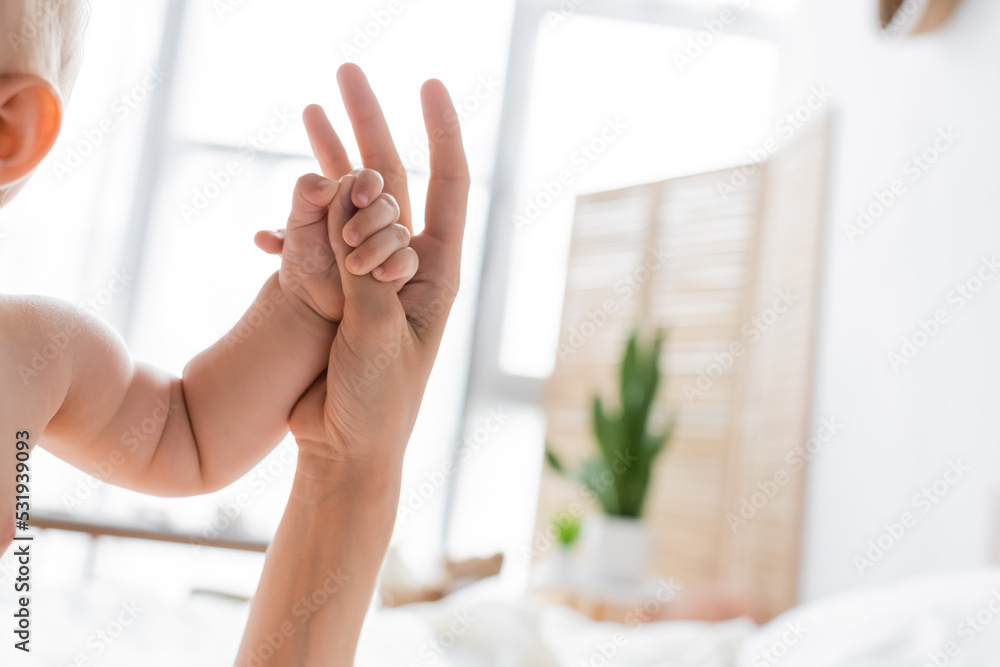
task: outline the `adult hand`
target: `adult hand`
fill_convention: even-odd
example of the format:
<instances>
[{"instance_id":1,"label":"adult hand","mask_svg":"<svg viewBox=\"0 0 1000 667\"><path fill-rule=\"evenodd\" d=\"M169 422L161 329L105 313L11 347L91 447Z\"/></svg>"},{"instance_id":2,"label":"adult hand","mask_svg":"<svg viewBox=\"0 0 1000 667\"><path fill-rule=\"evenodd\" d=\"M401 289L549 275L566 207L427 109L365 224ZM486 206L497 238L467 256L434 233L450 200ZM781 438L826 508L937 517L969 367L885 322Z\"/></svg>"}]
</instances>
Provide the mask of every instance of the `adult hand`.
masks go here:
<instances>
[{"instance_id":1,"label":"adult hand","mask_svg":"<svg viewBox=\"0 0 1000 667\"><path fill-rule=\"evenodd\" d=\"M340 268L345 297L344 316L332 346L328 373L314 384L292 412L290 426L302 452L338 460L399 466L459 283L461 253L470 180L457 115L443 83L432 79L424 84L421 93L424 118L429 138L431 174L426 203L424 231L410 240L420 259L420 267L413 279L397 293L392 285L381 283L370 276L355 276ZM399 202L400 223L413 230L405 170L393 143L385 118L364 74L355 65L343 65L337 77L365 166L383 174L385 190ZM315 152L326 177L337 177L350 172L350 160L321 107L308 108L305 116ZM341 227L351 212L331 206L329 237L340 267L351 248L344 243ZM350 176L344 182L345 195L337 198L349 206Z\"/></svg>"},{"instance_id":2,"label":"adult hand","mask_svg":"<svg viewBox=\"0 0 1000 667\"><path fill-rule=\"evenodd\" d=\"M457 289L469 183L469 176L456 115L444 85L432 79L422 89L423 109L431 147L431 172L424 231L410 243L420 256L420 269L398 294L392 283L381 283L370 275L356 276L343 269L348 247L340 230L353 211L354 176L346 176L328 214L329 240L339 266L345 299L343 317L331 348L328 372L315 382L294 408L289 425L300 447L296 476L286 511L268 554L237 661L238 667L287 667L316 664L350 666L396 515L403 454ZM381 172L408 225L410 213L405 174L377 102L363 74L353 65L342 66L338 79L366 166ZM322 111L314 106L306 113L315 150L328 177L342 177L351 169L342 145Z\"/></svg>"}]
</instances>

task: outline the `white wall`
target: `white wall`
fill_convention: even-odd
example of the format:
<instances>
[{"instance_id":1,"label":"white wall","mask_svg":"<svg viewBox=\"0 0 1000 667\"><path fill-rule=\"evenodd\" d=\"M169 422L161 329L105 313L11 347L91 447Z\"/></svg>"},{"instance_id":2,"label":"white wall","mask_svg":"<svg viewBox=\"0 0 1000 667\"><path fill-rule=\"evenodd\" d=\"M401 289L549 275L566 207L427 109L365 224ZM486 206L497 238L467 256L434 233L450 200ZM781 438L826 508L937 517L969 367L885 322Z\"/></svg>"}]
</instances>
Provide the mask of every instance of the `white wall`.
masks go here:
<instances>
[{"instance_id":1,"label":"white wall","mask_svg":"<svg viewBox=\"0 0 1000 667\"><path fill-rule=\"evenodd\" d=\"M835 112L814 418L835 417L845 428L813 461L809 479L802 574L802 598L806 600L847 589L902 579L918 574L988 564L998 520L994 513L1000 478L1000 276L987 283L975 299L960 310L947 297L956 284L973 276L984 257L1000 255L1000 3L989 0L965 0L950 25L935 35L889 41L873 29L877 0L803 0L798 44L794 46L787 103L809 82L823 82L833 91ZM938 309L945 309L950 319L926 347L895 373L886 356ZM896 179L905 181L906 191L868 231L851 243L843 228ZM879 561L860 575L853 560L906 510L917 520ZM915 183L903 171L910 156L932 146L939 129L951 127L961 138ZM912 497L948 470L950 460L960 460L972 469L926 514L913 504Z\"/></svg>"}]
</instances>

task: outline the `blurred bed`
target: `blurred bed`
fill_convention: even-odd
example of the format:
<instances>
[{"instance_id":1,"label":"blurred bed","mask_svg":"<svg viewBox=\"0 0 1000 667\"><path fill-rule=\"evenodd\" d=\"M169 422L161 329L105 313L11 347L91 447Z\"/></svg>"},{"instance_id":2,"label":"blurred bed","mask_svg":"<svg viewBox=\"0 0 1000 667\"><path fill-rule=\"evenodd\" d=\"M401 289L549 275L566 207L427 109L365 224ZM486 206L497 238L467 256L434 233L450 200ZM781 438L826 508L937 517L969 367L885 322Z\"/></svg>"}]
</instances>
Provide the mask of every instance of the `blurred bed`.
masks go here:
<instances>
[{"instance_id":1,"label":"blurred bed","mask_svg":"<svg viewBox=\"0 0 1000 667\"><path fill-rule=\"evenodd\" d=\"M527 667L571 667L615 665L646 667L756 667L779 664L789 667L862 667L977 666L996 664L1000 642L1000 568L959 574L931 577L884 588L861 591L798 607L759 628L747 618L718 623L670 621L634 626L595 622L565 607L505 598L495 581L480 582L441 601L380 610L369 616L356 663L360 666ZM231 663L246 617L247 603L208 595L180 595L172 599L142 597L96 584L87 589L38 591L32 601L35 615L34 664L122 666L217 666ZM0 613L12 614L11 598L5 595Z\"/></svg>"}]
</instances>

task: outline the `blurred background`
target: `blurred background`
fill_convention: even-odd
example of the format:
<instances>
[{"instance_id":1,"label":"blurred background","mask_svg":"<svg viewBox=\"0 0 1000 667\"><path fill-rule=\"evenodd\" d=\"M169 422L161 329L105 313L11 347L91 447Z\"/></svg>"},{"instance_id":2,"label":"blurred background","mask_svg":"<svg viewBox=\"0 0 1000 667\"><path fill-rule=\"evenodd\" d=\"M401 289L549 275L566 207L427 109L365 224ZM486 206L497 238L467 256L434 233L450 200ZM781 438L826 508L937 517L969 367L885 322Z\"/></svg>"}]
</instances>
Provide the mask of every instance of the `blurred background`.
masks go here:
<instances>
[{"instance_id":1,"label":"blurred background","mask_svg":"<svg viewBox=\"0 0 1000 667\"><path fill-rule=\"evenodd\" d=\"M546 561L558 573L588 556L576 554L560 566L541 538L575 547L574 525L601 508L589 499L573 522L550 521L573 505L574 484L545 466L545 443L575 464L590 454L589 396L601 393L612 403L628 329L668 329L653 430L677 419L673 437L654 465L644 515L653 544L647 576L723 588L769 618L796 603L917 575L992 564L1000 544L997 355L1000 289L989 281L1000 239L995 200L1000 7L982 0L967 0L941 29L919 36L885 34L875 0L512 0L284 1L94 0L85 59L58 144L21 196L0 215L0 282L5 292L56 296L92 309L119 329L136 358L180 374L188 359L229 331L278 263L253 247L255 231L283 227L296 177L316 169L299 116L305 104L322 103L355 159L358 155L337 90L334 72L346 60L362 65L377 92L409 175L418 229L429 168L418 90L427 77L445 81L459 111L473 176L461 289L409 449L392 556L392 584L420 596L442 578L443 562L504 555L497 587L509 597L545 586L590 615L581 598L606 602L608 587L538 573ZM172 657L166 626L205 640L204 665L230 660L250 596L291 485L295 449L289 439L242 481L209 497L163 500L114 488L36 449L33 507L67 529L41 533L34 575L42 591L36 640L58 665L101 654L87 638L136 598L149 610L133 636ZM585 347L572 342L586 315L632 275L642 295ZM754 521L741 506L798 455L808 466L762 513L775 512L744 539L732 521ZM687 261L708 244L695 273L639 274L649 243ZM768 339L768 311L791 288L800 319ZM919 518L903 539L878 540L908 510ZM966 470L958 483L932 490L954 464ZM691 303L727 303L726 320ZM71 619L98 604L104 609L83 627ZM684 236L700 219L715 225L707 236ZM734 342L750 351L720 362ZM0 578L11 577L10 555L0 561ZM115 537L115 530L152 535L154 539ZM776 364L788 364L788 375L767 375ZM930 486L929 511L915 499ZM184 608L183 622L162 609ZM569 385L587 396L560 394Z\"/></svg>"}]
</instances>

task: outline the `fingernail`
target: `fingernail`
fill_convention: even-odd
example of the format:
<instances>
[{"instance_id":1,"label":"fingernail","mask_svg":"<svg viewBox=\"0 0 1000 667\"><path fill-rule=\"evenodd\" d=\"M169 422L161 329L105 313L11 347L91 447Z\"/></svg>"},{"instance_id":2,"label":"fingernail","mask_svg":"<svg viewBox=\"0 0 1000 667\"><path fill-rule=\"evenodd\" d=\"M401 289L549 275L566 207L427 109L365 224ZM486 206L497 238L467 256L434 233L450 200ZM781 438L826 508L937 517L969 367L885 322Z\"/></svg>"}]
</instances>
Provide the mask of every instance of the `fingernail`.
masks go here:
<instances>
[{"instance_id":1,"label":"fingernail","mask_svg":"<svg viewBox=\"0 0 1000 667\"><path fill-rule=\"evenodd\" d=\"M335 182L329 179L322 179L317 182L317 186L322 190L326 190L333 186Z\"/></svg>"},{"instance_id":2,"label":"fingernail","mask_svg":"<svg viewBox=\"0 0 1000 667\"><path fill-rule=\"evenodd\" d=\"M374 268L373 274L375 278L382 278L385 273L385 269L381 266Z\"/></svg>"},{"instance_id":3,"label":"fingernail","mask_svg":"<svg viewBox=\"0 0 1000 667\"><path fill-rule=\"evenodd\" d=\"M346 241L353 246L357 244L360 240L360 231L354 228L346 230Z\"/></svg>"},{"instance_id":4,"label":"fingernail","mask_svg":"<svg viewBox=\"0 0 1000 667\"><path fill-rule=\"evenodd\" d=\"M360 269L361 263L361 258L351 255L347 260L347 265L348 269L352 272L356 272Z\"/></svg>"},{"instance_id":5,"label":"fingernail","mask_svg":"<svg viewBox=\"0 0 1000 667\"><path fill-rule=\"evenodd\" d=\"M369 197L368 197L367 193L358 193L357 200L360 207L364 207L368 205L369 201Z\"/></svg>"}]
</instances>

